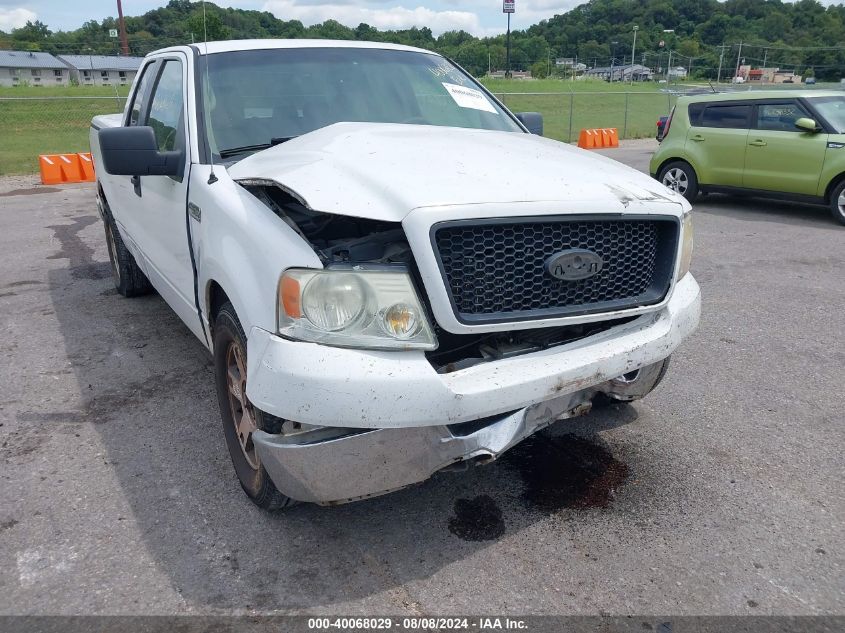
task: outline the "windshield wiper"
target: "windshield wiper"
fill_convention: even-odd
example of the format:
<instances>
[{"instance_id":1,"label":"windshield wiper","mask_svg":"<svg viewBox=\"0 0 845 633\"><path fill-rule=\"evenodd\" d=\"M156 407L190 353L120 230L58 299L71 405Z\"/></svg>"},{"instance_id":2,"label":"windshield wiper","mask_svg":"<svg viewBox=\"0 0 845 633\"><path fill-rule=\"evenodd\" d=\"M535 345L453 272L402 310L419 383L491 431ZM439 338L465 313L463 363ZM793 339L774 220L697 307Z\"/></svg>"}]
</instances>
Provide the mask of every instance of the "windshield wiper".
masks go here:
<instances>
[{"instance_id":1,"label":"windshield wiper","mask_svg":"<svg viewBox=\"0 0 845 633\"><path fill-rule=\"evenodd\" d=\"M272 137L269 143L265 143L245 146L225 149L219 152L219 156L222 158L227 158L241 154L263 150L295 138L294 135L290 137Z\"/></svg>"}]
</instances>

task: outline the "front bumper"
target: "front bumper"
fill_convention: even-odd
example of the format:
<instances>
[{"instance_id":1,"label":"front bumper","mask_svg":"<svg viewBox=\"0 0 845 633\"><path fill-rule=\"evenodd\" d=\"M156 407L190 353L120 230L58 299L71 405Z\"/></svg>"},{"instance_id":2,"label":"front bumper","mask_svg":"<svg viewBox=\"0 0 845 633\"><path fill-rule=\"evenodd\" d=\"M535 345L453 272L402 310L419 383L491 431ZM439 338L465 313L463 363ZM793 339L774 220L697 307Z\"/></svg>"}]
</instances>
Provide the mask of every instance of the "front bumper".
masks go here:
<instances>
[{"instance_id":1,"label":"front bumper","mask_svg":"<svg viewBox=\"0 0 845 633\"><path fill-rule=\"evenodd\" d=\"M255 327L248 338L248 398L257 408L281 418L311 425L376 429L433 426L471 421L498 415L591 387L666 358L697 326L700 313L700 294L697 282L689 274L677 283L666 307L588 338L534 353L480 364L454 373L438 374L421 351L398 352L345 349L287 340Z\"/></svg>"},{"instance_id":2,"label":"front bumper","mask_svg":"<svg viewBox=\"0 0 845 633\"><path fill-rule=\"evenodd\" d=\"M585 413L598 391L629 401L647 394L659 380L662 363L697 326L700 314L700 291L692 276L688 275L676 285L669 303L661 310L586 339L539 352L480 365L447 374L437 374L421 353L366 352L289 341L253 328L248 343L249 380L248 395L255 406L278 417L324 428L291 435L271 435L258 431L253 437L261 461L279 490L295 499L326 504L345 502L381 494L423 481L439 470L460 462L493 460L525 438L553 422ZM621 386L612 379L641 369L636 380Z\"/></svg>"}]
</instances>

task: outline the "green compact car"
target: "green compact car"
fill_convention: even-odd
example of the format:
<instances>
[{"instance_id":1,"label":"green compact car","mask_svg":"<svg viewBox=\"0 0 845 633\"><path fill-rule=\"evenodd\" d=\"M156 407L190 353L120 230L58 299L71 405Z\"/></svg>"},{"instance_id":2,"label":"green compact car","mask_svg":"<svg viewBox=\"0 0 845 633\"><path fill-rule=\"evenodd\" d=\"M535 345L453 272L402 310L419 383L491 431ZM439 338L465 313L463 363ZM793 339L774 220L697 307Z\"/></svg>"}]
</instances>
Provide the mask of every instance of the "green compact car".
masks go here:
<instances>
[{"instance_id":1,"label":"green compact car","mask_svg":"<svg viewBox=\"0 0 845 633\"><path fill-rule=\"evenodd\" d=\"M651 159L650 174L691 201L701 192L745 193L770 197L786 198L828 205L836 219L845 224L845 93L816 90L770 90L735 93L720 93L680 97L665 125L662 144Z\"/></svg>"}]
</instances>

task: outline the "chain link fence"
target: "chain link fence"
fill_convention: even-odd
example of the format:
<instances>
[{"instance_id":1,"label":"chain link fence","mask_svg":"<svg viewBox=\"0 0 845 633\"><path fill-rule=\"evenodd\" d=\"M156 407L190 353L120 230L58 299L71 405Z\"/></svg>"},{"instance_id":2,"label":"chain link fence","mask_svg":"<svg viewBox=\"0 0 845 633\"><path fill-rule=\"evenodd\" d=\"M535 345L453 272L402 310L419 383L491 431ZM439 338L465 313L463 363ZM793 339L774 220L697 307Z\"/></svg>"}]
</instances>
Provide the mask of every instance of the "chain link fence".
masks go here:
<instances>
[{"instance_id":1,"label":"chain link fence","mask_svg":"<svg viewBox=\"0 0 845 633\"><path fill-rule=\"evenodd\" d=\"M114 96L0 97L0 174L15 174L34 173L38 171L37 155L89 151L88 132L91 119L96 115L119 112L124 109L125 97ZM620 138L640 138L654 136L656 120L669 112L676 96L672 93L631 91L627 92L593 92L553 93L513 92L495 94L513 112L533 111L540 112L544 116L545 136L566 142L575 142L581 128L614 127L618 129Z\"/></svg>"},{"instance_id":2,"label":"chain link fence","mask_svg":"<svg viewBox=\"0 0 845 633\"><path fill-rule=\"evenodd\" d=\"M38 155L89 151L88 133L92 118L97 115L123 111L125 97L113 96L75 96L71 97L0 97L0 175L34 173L38 171Z\"/></svg>"},{"instance_id":3,"label":"chain link fence","mask_svg":"<svg viewBox=\"0 0 845 633\"><path fill-rule=\"evenodd\" d=\"M540 112L544 119L544 136L566 142L576 142L581 128L617 128L620 138L628 139L655 136L657 120L670 112L678 95L673 92L649 92L631 91L627 92L596 92L540 93L525 92L499 93L495 95L513 112Z\"/></svg>"}]
</instances>

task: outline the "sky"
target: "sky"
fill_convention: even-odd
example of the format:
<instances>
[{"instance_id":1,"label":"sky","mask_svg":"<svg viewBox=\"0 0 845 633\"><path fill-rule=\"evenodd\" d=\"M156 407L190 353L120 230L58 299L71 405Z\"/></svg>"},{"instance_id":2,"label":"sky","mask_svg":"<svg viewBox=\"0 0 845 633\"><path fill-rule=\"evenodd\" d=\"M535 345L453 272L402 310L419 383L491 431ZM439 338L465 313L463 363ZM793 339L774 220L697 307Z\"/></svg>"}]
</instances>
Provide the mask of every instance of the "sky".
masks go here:
<instances>
[{"instance_id":1,"label":"sky","mask_svg":"<svg viewBox=\"0 0 845 633\"><path fill-rule=\"evenodd\" d=\"M218 0L215 5L269 11L281 19L297 19L307 25L319 23L331 18L352 27L364 22L380 29L392 29L428 26L437 35L445 31L462 29L479 36L504 32L507 18L502 12L502 0ZM115 0L77 0L71 3L64 0L0 0L0 30L7 31L22 26L29 20L41 20L52 30L74 30L90 19L100 20L117 14ZM512 18L512 28L524 28L541 20L566 11L587 0L516 0L516 13ZM123 0L124 15L140 15L154 8L166 5L167 0Z\"/></svg>"},{"instance_id":2,"label":"sky","mask_svg":"<svg viewBox=\"0 0 845 633\"><path fill-rule=\"evenodd\" d=\"M269 11L281 19L297 19L307 25L319 23L331 18L352 27L364 22L380 29L392 29L427 26L437 35L445 31L462 29L478 36L489 35L505 32L506 17L502 12L502 0L416 0L219 0L216 5ZM116 15L116 2L112 0L77 0L71 3L66 0L0 0L0 30L7 31L22 26L29 20L41 20L52 30L74 30L90 19L98 20ZM512 28L524 28L539 21L567 11L587 0L516 0L516 13L512 18ZM124 15L140 15L149 10L166 4L166 0L123 0ZM843 0L822 0L822 4L832 4Z\"/></svg>"}]
</instances>

